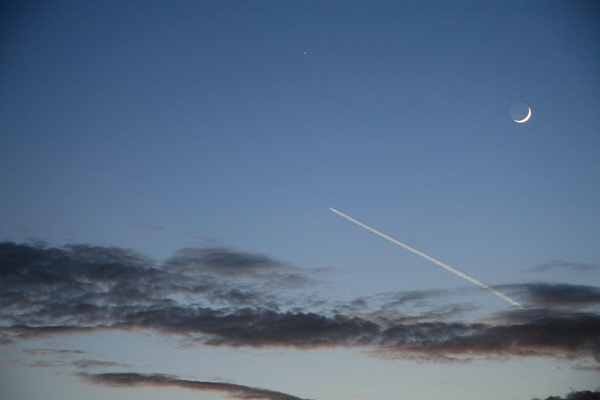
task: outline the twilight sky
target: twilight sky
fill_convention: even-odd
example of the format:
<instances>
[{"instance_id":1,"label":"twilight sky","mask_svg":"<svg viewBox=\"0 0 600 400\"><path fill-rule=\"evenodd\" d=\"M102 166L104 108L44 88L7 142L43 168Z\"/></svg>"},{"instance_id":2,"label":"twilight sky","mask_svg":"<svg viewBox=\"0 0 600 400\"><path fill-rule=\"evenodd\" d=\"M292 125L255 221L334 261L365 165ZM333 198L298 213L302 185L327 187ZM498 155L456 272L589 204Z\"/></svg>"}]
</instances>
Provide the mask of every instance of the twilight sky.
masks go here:
<instances>
[{"instance_id":1,"label":"twilight sky","mask_svg":"<svg viewBox=\"0 0 600 400\"><path fill-rule=\"evenodd\" d=\"M600 15L600 7L593 1L188 1L147 1L16 1L2 5L0 29L0 345L0 398L5 399L128 399L405 400L444 399L527 400L600 389ZM523 305L522 309L335 214L330 206L482 282ZM532 118L522 125L512 121L511 108L518 102L531 106Z\"/></svg>"}]
</instances>

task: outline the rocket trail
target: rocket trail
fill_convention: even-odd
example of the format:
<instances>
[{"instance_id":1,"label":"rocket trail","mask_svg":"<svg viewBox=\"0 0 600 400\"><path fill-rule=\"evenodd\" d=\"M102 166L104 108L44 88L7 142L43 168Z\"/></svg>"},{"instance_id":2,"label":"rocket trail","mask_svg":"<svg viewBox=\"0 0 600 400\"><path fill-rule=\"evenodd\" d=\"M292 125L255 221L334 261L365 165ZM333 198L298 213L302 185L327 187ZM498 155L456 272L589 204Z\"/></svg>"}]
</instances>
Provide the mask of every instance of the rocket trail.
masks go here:
<instances>
[{"instance_id":1,"label":"rocket trail","mask_svg":"<svg viewBox=\"0 0 600 400\"><path fill-rule=\"evenodd\" d=\"M350 221L378 235L389 241L430 261L468 281L477 285L487 290L506 301L515 306L524 309L524 306L505 295L479 281L466 275L443 263L399 241L376 230L342 213L330 207L328 209Z\"/></svg>"}]
</instances>

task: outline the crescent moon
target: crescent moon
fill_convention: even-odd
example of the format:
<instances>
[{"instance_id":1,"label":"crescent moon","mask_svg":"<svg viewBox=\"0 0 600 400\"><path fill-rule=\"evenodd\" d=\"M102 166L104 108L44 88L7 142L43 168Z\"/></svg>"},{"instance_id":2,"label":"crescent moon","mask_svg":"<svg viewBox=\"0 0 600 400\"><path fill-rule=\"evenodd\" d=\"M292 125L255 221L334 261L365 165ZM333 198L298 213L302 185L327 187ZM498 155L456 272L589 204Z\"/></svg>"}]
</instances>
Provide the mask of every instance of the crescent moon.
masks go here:
<instances>
[{"instance_id":1,"label":"crescent moon","mask_svg":"<svg viewBox=\"0 0 600 400\"><path fill-rule=\"evenodd\" d=\"M522 123L527 122L530 118L532 114L531 110L532 109L528 107L528 114L524 119L520 120L513 120L518 123Z\"/></svg>"}]
</instances>

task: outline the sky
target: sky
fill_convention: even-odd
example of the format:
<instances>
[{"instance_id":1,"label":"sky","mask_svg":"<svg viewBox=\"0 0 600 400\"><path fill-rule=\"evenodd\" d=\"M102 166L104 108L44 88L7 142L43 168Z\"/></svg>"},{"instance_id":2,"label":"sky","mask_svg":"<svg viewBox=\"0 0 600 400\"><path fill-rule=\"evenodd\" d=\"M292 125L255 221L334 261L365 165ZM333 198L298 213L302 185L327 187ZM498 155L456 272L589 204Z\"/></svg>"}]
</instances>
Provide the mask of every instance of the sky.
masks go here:
<instances>
[{"instance_id":1,"label":"sky","mask_svg":"<svg viewBox=\"0 0 600 400\"><path fill-rule=\"evenodd\" d=\"M579 399L600 390L600 32L600 7L593 1L154 1L23 1L3 2L0 15L0 360L0 396L4 399L114 399L419 400L435 398L488 400ZM455 273L331 211L329 207L465 275ZM527 104L532 116L524 123L515 122L510 112L517 103Z\"/></svg>"}]
</instances>

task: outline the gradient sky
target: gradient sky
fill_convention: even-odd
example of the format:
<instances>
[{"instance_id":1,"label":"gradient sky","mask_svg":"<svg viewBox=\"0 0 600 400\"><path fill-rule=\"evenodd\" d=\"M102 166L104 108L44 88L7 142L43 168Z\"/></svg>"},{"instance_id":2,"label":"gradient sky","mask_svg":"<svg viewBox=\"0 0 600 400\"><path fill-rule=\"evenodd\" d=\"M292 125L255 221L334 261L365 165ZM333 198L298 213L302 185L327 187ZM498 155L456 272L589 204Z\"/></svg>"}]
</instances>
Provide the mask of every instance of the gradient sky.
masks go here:
<instances>
[{"instance_id":1,"label":"gradient sky","mask_svg":"<svg viewBox=\"0 0 600 400\"><path fill-rule=\"evenodd\" d=\"M0 36L0 395L4 399L136 399L399 400L446 399L525 400L600 388L600 8L595 2L575 1L236 1L18 1L2 4ZM330 206L506 294L526 307L522 311L484 290L330 212ZM510 108L520 101L532 108L532 119L521 125L511 120Z\"/></svg>"}]
</instances>

